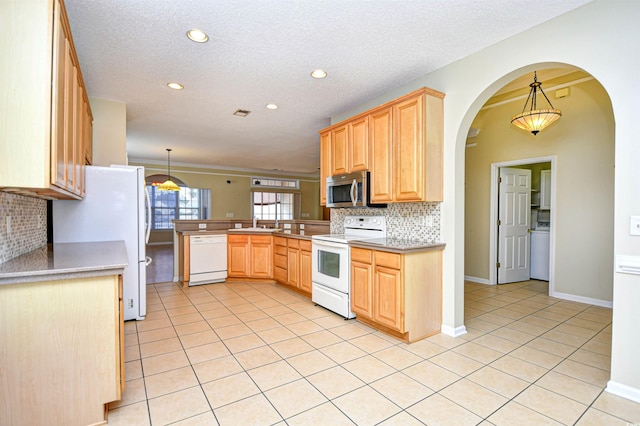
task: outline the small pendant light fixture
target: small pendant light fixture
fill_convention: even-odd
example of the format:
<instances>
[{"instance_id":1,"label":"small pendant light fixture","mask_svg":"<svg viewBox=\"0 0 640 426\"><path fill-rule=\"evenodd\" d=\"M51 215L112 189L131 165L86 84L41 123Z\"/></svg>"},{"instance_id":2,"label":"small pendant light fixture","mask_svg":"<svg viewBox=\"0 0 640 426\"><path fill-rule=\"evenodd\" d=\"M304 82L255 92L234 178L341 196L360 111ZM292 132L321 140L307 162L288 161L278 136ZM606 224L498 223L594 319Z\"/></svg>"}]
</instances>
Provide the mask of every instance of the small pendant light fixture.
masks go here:
<instances>
[{"instance_id":1,"label":"small pendant light fixture","mask_svg":"<svg viewBox=\"0 0 640 426\"><path fill-rule=\"evenodd\" d=\"M555 109L542 89L541 84L543 83L537 81L537 74L534 70L534 81L530 84L531 90L523 108L522 113L515 116L510 120L512 124L535 135L562 116L561 110ZM537 109L536 97L538 88L551 108L549 109ZM528 112L526 110L530 99L531 101L531 106Z\"/></svg>"},{"instance_id":2,"label":"small pendant light fixture","mask_svg":"<svg viewBox=\"0 0 640 426\"><path fill-rule=\"evenodd\" d=\"M157 186L159 190L170 191L179 191L180 187L175 183L171 180L170 169L170 153L173 149L166 149L168 157L168 174L167 172L168 179L163 183Z\"/></svg>"}]
</instances>

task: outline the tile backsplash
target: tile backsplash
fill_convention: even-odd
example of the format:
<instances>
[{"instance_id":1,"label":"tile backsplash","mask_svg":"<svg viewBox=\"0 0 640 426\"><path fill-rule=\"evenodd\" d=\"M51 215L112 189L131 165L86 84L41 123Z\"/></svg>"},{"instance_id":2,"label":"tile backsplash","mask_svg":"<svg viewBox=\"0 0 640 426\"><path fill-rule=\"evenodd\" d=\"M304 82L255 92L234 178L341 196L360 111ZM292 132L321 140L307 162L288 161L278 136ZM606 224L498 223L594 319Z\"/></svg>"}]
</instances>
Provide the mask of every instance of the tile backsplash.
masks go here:
<instances>
[{"instance_id":1,"label":"tile backsplash","mask_svg":"<svg viewBox=\"0 0 640 426\"><path fill-rule=\"evenodd\" d=\"M387 223L387 237L414 240L425 240L429 242L441 242L440 225L440 203L418 202L420 203L403 203L389 204L387 208L335 208L331 210L331 234L342 234L344 230L344 218L349 215L372 216L385 216Z\"/></svg>"},{"instance_id":2,"label":"tile backsplash","mask_svg":"<svg viewBox=\"0 0 640 426\"><path fill-rule=\"evenodd\" d=\"M0 264L8 260L43 246L47 244L47 204L45 200L21 196L0 191ZM10 220L10 229L8 229L8 216Z\"/></svg>"}]
</instances>

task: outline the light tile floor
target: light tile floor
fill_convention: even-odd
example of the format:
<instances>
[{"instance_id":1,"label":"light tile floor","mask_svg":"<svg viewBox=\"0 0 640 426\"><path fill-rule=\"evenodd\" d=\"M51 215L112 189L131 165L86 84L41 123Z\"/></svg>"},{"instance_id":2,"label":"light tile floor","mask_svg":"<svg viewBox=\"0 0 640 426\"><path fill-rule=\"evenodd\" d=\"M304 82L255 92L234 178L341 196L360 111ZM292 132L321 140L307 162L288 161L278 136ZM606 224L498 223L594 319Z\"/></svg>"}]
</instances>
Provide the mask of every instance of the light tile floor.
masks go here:
<instances>
[{"instance_id":1,"label":"light tile floor","mask_svg":"<svg viewBox=\"0 0 640 426\"><path fill-rule=\"evenodd\" d=\"M110 405L109 425L273 425L422 425L623 425L640 423L640 405L603 391L609 376L611 341L611 310L547 297L547 282L532 281L499 286L465 283L465 322L469 333L457 339L441 334L407 345L352 320L348 321L313 304L309 299L274 284L258 283L215 284L184 289L173 283L148 285L148 315L145 321L125 323L126 389L122 401Z\"/></svg>"}]
</instances>

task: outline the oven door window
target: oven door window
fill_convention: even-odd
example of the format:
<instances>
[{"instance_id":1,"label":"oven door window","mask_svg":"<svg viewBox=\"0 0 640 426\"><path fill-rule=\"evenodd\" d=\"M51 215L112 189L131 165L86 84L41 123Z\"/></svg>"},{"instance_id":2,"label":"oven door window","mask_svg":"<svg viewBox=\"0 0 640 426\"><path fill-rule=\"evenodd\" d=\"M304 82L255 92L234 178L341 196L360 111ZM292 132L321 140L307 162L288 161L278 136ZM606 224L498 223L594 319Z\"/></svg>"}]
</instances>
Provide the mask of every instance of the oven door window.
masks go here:
<instances>
[{"instance_id":1,"label":"oven door window","mask_svg":"<svg viewBox=\"0 0 640 426\"><path fill-rule=\"evenodd\" d=\"M341 254L322 250L318 250L318 271L324 275L329 276L335 278L340 278L340 255Z\"/></svg>"}]
</instances>

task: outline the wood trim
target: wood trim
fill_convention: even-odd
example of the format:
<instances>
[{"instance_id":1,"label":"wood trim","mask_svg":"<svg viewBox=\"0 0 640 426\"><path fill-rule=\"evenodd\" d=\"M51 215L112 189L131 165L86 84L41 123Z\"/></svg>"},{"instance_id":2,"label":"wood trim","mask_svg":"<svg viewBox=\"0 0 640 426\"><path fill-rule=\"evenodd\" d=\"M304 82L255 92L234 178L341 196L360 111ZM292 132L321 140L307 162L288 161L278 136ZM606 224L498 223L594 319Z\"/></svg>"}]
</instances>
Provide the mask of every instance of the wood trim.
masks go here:
<instances>
[{"instance_id":1,"label":"wood trim","mask_svg":"<svg viewBox=\"0 0 640 426\"><path fill-rule=\"evenodd\" d=\"M353 120L359 119L370 114L374 114L383 109L388 108L396 104L415 96L426 94L435 98L444 99L446 95L443 93L427 87L423 87L400 97L358 114L318 131L319 135L327 131L330 131L338 127L345 125Z\"/></svg>"}]
</instances>

